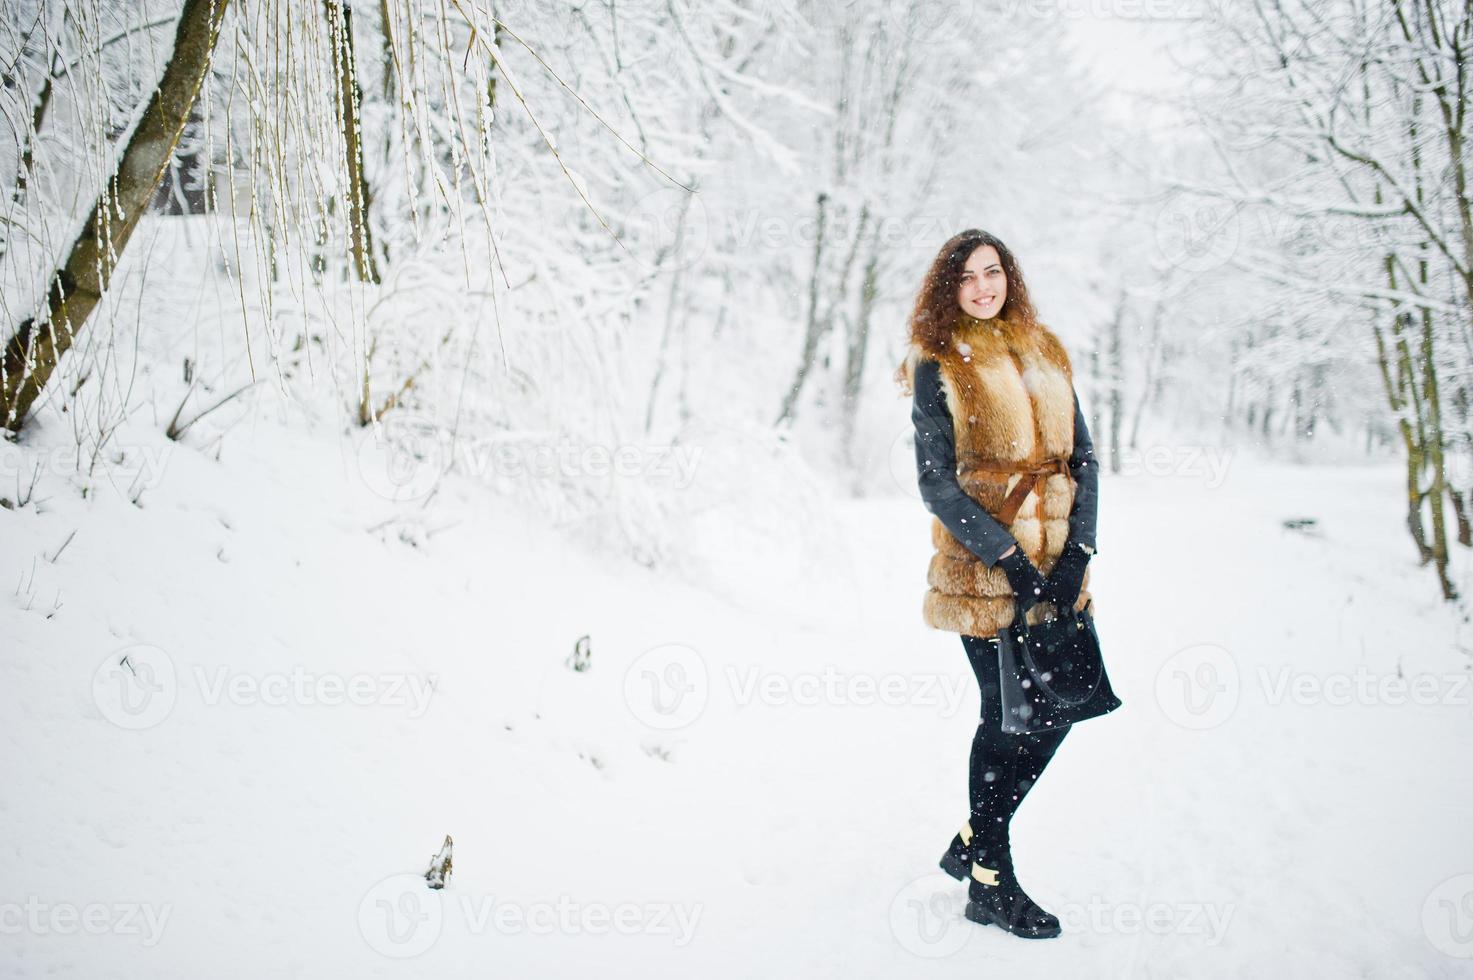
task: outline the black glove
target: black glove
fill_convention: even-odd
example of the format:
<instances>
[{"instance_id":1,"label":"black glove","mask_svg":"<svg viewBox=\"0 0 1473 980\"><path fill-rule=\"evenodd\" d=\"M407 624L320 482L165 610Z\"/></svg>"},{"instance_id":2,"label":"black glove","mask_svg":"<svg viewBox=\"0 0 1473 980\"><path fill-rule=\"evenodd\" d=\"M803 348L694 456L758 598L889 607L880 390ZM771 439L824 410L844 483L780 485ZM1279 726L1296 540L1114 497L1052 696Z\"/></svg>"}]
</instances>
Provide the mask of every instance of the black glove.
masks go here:
<instances>
[{"instance_id":1,"label":"black glove","mask_svg":"<svg viewBox=\"0 0 1473 980\"><path fill-rule=\"evenodd\" d=\"M1019 611L1025 613L1033 606L1044 600L1047 583L1037 569L1022 550L1020 547L1011 554L999 560L996 564L1003 569L1017 599Z\"/></svg>"},{"instance_id":2,"label":"black glove","mask_svg":"<svg viewBox=\"0 0 1473 980\"><path fill-rule=\"evenodd\" d=\"M1087 566L1092 554L1071 539L1066 545L1063 553L1057 561L1048 578L1045 589L1045 598L1056 605L1060 611L1072 610L1080 595Z\"/></svg>"}]
</instances>

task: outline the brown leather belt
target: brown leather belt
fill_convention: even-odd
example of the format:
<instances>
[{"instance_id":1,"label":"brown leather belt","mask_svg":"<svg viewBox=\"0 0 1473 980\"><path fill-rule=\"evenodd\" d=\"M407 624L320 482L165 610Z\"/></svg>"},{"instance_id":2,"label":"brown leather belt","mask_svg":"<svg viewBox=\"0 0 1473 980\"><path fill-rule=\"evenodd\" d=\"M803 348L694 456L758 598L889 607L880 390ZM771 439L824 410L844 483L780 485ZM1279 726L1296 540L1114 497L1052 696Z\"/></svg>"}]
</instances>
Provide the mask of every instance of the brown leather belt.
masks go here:
<instances>
[{"instance_id":1,"label":"brown leather belt","mask_svg":"<svg viewBox=\"0 0 1473 980\"><path fill-rule=\"evenodd\" d=\"M1001 463L980 463L968 465L967 470L1009 475L1017 473L1023 476L1005 499L999 512L994 516L1005 527L1010 526L1027 495L1037 489L1042 495L1042 485L1049 475L1068 473L1068 460L1064 458L1050 458L1034 469L1019 469L1015 464Z\"/></svg>"}]
</instances>

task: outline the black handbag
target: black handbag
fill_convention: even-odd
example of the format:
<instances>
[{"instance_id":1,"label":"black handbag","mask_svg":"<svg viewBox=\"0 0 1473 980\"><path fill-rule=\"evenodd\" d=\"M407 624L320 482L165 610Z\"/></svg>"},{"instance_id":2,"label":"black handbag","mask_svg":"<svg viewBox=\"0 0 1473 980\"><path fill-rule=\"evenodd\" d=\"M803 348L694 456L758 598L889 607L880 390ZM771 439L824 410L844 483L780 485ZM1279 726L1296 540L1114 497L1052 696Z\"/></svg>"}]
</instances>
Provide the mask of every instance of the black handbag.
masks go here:
<instances>
[{"instance_id":1,"label":"black handbag","mask_svg":"<svg viewBox=\"0 0 1473 980\"><path fill-rule=\"evenodd\" d=\"M1099 642L1091 614L1063 608L1055 618L1029 627L1020 609L1015 606L1014 622L998 631L998 648L1002 730L1010 734L1030 734L1058 729L1113 711L1123 703L1114 695L1102 660Z\"/></svg>"}]
</instances>

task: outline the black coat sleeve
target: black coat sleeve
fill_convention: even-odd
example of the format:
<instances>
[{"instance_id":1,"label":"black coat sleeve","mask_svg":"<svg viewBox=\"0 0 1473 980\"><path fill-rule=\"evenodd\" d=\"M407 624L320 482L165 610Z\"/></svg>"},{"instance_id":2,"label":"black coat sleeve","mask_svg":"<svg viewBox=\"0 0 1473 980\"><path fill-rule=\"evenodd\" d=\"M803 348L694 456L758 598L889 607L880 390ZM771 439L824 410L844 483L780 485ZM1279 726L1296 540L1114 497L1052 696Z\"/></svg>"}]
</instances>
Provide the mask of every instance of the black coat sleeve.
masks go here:
<instances>
[{"instance_id":1,"label":"black coat sleeve","mask_svg":"<svg viewBox=\"0 0 1473 980\"><path fill-rule=\"evenodd\" d=\"M1076 485L1073 505L1070 516L1070 541L1085 546L1093 553L1097 551L1096 536L1098 501L1099 465L1085 419L1075 391L1074 447L1068 465Z\"/></svg>"},{"instance_id":2,"label":"black coat sleeve","mask_svg":"<svg viewBox=\"0 0 1473 980\"><path fill-rule=\"evenodd\" d=\"M1008 530L962 490L957 477L953 420L942 390L939 366L935 360L925 359L917 365L913 379L914 395L912 414L920 495L926 507L956 539L989 567L1017 543Z\"/></svg>"}]
</instances>

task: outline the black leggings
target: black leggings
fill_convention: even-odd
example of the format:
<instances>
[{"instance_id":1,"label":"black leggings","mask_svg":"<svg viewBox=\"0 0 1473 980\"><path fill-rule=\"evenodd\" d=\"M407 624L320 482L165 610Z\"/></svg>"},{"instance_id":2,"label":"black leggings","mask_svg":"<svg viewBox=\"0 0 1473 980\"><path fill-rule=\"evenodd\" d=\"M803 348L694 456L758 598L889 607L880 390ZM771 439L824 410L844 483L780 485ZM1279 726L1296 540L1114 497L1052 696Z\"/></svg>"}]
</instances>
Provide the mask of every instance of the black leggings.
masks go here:
<instances>
[{"instance_id":1,"label":"black leggings","mask_svg":"<svg viewBox=\"0 0 1473 980\"><path fill-rule=\"evenodd\" d=\"M970 823L974 833L990 843L1009 844L1009 821L1029 791L1034 786L1067 733L1068 728L1027 735L1008 734L1002 731L997 646L995 640L962 634L962 640L981 692L981 716L971 750L969 774Z\"/></svg>"}]
</instances>

